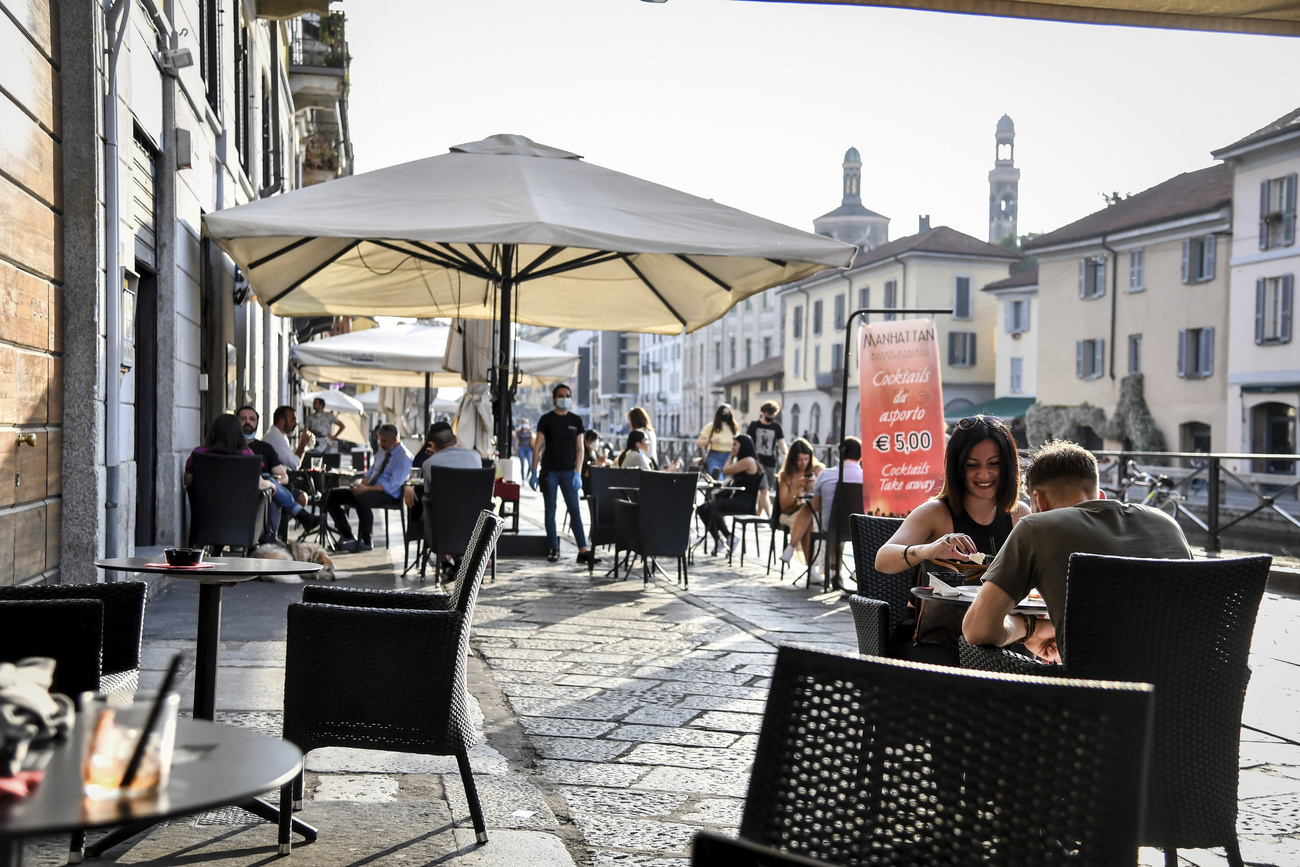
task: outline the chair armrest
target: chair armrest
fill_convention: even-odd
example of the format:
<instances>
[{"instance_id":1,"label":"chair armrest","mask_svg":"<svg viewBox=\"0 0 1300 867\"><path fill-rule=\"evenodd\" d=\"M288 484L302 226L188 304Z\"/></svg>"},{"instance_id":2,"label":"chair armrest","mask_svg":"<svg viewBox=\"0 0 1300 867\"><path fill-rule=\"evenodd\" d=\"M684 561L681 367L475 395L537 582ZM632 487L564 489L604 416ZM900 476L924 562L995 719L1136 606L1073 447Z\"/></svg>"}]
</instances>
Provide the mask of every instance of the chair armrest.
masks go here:
<instances>
[{"instance_id":1,"label":"chair armrest","mask_svg":"<svg viewBox=\"0 0 1300 867\"><path fill-rule=\"evenodd\" d=\"M1030 675L1034 676L1063 677L1067 676L1064 665L1047 664L1004 648L992 646L971 645L964 638L959 636L958 643L960 667L965 669L1001 673Z\"/></svg>"},{"instance_id":2,"label":"chair armrest","mask_svg":"<svg viewBox=\"0 0 1300 867\"><path fill-rule=\"evenodd\" d=\"M302 601L306 603L316 603L352 607L408 610L449 611L454 607L454 598L449 595L418 592L408 592L309 585L303 588Z\"/></svg>"}]
</instances>

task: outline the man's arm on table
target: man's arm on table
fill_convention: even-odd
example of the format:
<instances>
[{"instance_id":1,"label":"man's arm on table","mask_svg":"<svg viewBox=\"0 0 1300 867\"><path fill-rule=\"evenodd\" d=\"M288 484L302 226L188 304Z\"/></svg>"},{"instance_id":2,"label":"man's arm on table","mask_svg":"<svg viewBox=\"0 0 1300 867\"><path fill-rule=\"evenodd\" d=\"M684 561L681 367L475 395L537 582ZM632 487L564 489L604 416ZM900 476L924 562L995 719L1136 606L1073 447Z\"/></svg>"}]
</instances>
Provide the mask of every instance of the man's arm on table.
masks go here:
<instances>
[{"instance_id":1,"label":"man's arm on table","mask_svg":"<svg viewBox=\"0 0 1300 867\"><path fill-rule=\"evenodd\" d=\"M993 645L1001 647L1022 641L1031 653L1047 662L1060 662L1054 627L1050 619L1011 613L1017 601L996 585L986 581L963 619L963 634L967 642L973 645Z\"/></svg>"}]
</instances>

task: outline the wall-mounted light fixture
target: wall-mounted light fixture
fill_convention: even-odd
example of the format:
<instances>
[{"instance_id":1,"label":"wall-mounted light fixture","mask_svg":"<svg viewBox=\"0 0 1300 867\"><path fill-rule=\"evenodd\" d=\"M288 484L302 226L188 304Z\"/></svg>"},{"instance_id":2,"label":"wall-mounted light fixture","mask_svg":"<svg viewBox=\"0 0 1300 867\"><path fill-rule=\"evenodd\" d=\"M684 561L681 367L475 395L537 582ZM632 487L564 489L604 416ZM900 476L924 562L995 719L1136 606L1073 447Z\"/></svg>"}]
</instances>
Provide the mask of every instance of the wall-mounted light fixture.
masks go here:
<instances>
[{"instance_id":1,"label":"wall-mounted light fixture","mask_svg":"<svg viewBox=\"0 0 1300 867\"><path fill-rule=\"evenodd\" d=\"M191 49L178 47L160 50L156 56L157 61L162 71L175 77L181 69L195 65Z\"/></svg>"}]
</instances>

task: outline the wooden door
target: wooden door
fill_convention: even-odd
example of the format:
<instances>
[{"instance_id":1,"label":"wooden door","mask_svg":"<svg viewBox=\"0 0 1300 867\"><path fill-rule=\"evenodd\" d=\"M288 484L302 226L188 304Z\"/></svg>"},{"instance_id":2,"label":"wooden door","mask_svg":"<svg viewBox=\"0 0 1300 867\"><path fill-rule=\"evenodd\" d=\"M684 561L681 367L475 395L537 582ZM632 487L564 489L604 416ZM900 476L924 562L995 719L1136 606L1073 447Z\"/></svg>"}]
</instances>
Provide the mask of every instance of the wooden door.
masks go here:
<instances>
[{"instance_id":1,"label":"wooden door","mask_svg":"<svg viewBox=\"0 0 1300 867\"><path fill-rule=\"evenodd\" d=\"M0 586L47 578L55 581L59 562L62 431L62 177L57 10L54 0L0 0Z\"/></svg>"}]
</instances>

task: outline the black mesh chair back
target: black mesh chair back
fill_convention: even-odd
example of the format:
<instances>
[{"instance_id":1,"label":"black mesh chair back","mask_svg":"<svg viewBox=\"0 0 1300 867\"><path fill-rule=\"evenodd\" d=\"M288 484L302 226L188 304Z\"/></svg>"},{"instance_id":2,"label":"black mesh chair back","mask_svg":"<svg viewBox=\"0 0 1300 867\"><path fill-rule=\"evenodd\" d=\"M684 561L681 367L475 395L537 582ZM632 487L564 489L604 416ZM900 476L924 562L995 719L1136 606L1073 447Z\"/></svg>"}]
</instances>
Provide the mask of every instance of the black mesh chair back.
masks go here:
<instances>
[{"instance_id":1,"label":"black mesh chair back","mask_svg":"<svg viewBox=\"0 0 1300 867\"><path fill-rule=\"evenodd\" d=\"M615 544L615 500L622 498L621 492L612 491L610 487L638 488L640 470L611 467L593 467L589 468L589 475L584 491L588 499L590 523L587 534L589 542L592 546Z\"/></svg>"},{"instance_id":2,"label":"black mesh chair back","mask_svg":"<svg viewBox=\"0 0 1300 867\"><path fill-rule=\"evenodd\" d=\"M49 611L37 615L35 608L29 610L49 623L56 641L66 641L94 649L97 682L83 688L91 691L116 692L133 691L138 685L147 586L144 582L130 581L113 583L11 586L0 587L0 602L19 601L29 602L92 601L99 604L100 624L95 627L93 639L75 633L72 624L59 626L59 612ZM16 625L17 633L0 625L0 661L12 661L17 658L34 655L60 657L58 653L28 652L9 657L9 648L19 651L23 646L34 647L23 636L36 640L41 628L34 622L27 625ZM63 680L63 663L56 670L56 684ZM67 694L74 696L82 689ZM79 624L81 615L74 617Z\"/></svg>"},{"instance_id":3,"label":"black mesh chair back","mask_svg":"<svg viewBox=\"0 0 1300 867\"><path fill-rule=\"evenodd\" d=\"M638 474L639 486L636 503L618 499L615 504L617 546L648 558L661 557L675 557L684 586L688 586L688 575L686 571L686 555L690 540L690 531L696 493L697 475L690 473L676 473L640 470ZM649 563L643 565L643 583L649 582Z\"/></svg>"},{"instance_id":4,"label":"black mesh chair back","mask_svg":"<svg viewBox=\"0 0 1300 867\"><path fill-rule=\"evenodd\" d=\"M189 546L194 547L204 546L240 548L247 552L255 547L261 528L261 511L263 500L259 493L262 459L257 456L223 455L200 453L193 455L192 472L193 478L188 490L190 509Z\"/></svg>"},{"instance_id":5,"label":"black mesh chair back","mask_svg":"<svg viewBox=\"0 0 1300 867\"><path fill-rule=\"evenodd\" d=\"M92 599L32 600L0 600L0 662L15 663L26 657L50 657L56 661L51 691L75 698L83 692L100 690L102 635L104 616L103 602Z\"/></svg>"},{"instance_id":6,"label":"black mesh chair back","mask_svg":"<svg viewBox=\"0 0 1300 867\"><path fill-rule=\"evenodd\" d=\"M445 555L458 556L466 552L480 511L492 509L495 470L491 468L473 469L432 466L425 464L423 501L424 509L425 559L432 557L435 565L435 574L440 575L441 558ZM426 568L422 563L421 576Z\"/></svg>"},{"instance_id":7,"label":"black mesh chair back","mask_svg":"<svg viewBox=\"0 0 1300 867\"><path fill-rule=\"evenodd\" d=\"M733 839L709 832L700 832L693 838L691 856L691 867L827 867L826 863L768 848L742 839Z\"/></svg>"},{"instance_id":8,"label":"black mesh chair back","mask_svg":"<svg viewBox=\"0 0 1300 867\"><path fill-rule=\"evenodd\" d=\"M820 534L814 532L814 538L824 540L826 544L825 553L828 587L838 587L842 545L851 539L851 516L863 512L863 486L861 482L846 482L835 486L831 508L831 519L828 526L824 526ZM838 469L828 468L822 472L837 473Z\"/></svg>"},{"instance_id":9,"label":"black mesh chair back","mask_svg":"<svg viewBox=\"0 0 1300 867\"><path fill-rule=\"evenodd\" d=\"M890 642L889 615L890 606L885 602L857 594L853 594L848 597L849 606L854 621L859 653L872 656L888 656Z\"/></svg>"},{"instance_id":10,"label":"black mesh chair back","mask_svg":"<svg viewBox=\"0 0 1300 867\"><path fill-rule=\"evenodd\" d=\"M893 660L865 659L784 646L778 652L740 830L743 839L838 865L883 864L911 867L1017 864L1111 867L1136 861L1153 692L1150 686L983 674Z\"/></svg>"},{"instance_id":11,"label":"black mesh chair back","mask_svg":"<svg viewBox=\"0 0 1300 867\"><path fill-rule=\"evenodd\" d=\"M887 644L897 640L895 634L904 618L910 597L910 588L916 584L918 567L899 574L890 575L876 570L874 564L878 551L894 534L903 523L903 519L859 514L852 514L849 520L850 533L853 544L858 595L885 603L888 622L886 637Z\"/></svg>"},{"instance_id":12,"label":"black mesh chair back","mask_svg":"<svg viewBox=\"0 0 1300 867\"><path fill-rule=\"evenodd\" d=\"M341 454L334 452L321 454L321 460L322 466L327 469L337 470L341 468Z\"/></svg>"},{"instance_id":13,"label":"black mesh chair back","mask_svg":"<svg viewBox=\"0 0 1300 867\"><path fill-rule=\"evenodd\" d=\"M357 450L350 453L350 461L352 469L356 471L361 471L366 468L367 452L361 450Z\"/></svg>"},{"instance_id":14,"label":"black mesh chair back","mask_svg":"<svg viewBox=\"0 0 1300 867\"><path fill-rule=\"evenodd\" d=\"M319 747L336 746L456 757L479 842L486 842L486 831L467 755L477 739L466 689L466 660L475 601L504 523L500 517L487 510L480 511L468 542L449 611L432 604L435 594L370 591L312 587L304 592L304 602L288 606L288 619L283 736L306 753ZM294 793L301 799L302 776L281 789L280 836L281 852L288 845Z\"/></svg>"}]
</instances>

